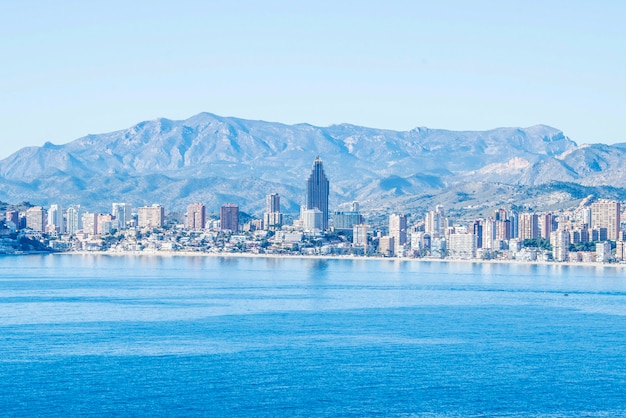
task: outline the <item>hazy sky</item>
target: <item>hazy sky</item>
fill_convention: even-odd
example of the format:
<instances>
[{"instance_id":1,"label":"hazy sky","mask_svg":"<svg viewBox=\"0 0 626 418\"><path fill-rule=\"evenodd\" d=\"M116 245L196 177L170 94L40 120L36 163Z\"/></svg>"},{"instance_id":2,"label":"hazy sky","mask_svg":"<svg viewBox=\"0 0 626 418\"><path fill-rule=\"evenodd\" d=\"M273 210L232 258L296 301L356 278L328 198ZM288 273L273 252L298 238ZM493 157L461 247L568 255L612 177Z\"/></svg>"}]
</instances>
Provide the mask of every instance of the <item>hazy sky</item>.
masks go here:
<instances>
[{"instance_id":1,"label":"hazy sky","mask_svg":"<svg viewBox=\"0 0 626 418\"><path fill-rule=\"evenodd\" d=\"M382 1L239 1L36 1L4 1L0 6L0 159L26 145L41 145L47 140L59 145L90 133L101 133L127 128L140 121L162 117L181 120L203 111L221 115L289 123L306 122L321 126L345 122L373 127L406 130L419 126L457 130L481 130L504 126L529 126L542 123L559 128L576 142L626 142L626 2L616 1Z\"/></svg>"}]
</instances>

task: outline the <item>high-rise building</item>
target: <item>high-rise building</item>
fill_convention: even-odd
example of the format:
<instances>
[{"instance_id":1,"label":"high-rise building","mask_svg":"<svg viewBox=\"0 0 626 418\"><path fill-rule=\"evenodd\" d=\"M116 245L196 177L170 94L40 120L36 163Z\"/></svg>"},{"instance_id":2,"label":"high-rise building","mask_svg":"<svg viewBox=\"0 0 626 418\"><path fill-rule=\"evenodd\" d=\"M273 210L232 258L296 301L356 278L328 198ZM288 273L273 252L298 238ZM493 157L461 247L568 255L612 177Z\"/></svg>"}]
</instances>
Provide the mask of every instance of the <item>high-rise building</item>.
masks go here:
<instances>
[{"instance_id":1,"label":"high-rise building","mask_svg":"<svg viewBox=\"0 0 626 418\"><path fill-rule=\"evenodd\" d=\"M607 262L612 261L613 257L612 256L611 244L607 241L602 242L596 242L596 262ZM592 217L593 215L593 208L592 210Z\"/></svg>"},{"instance_id":2,"label":"high-rise building","mask_svg":"<svg viewBox=\"0 0 626 418\"><path fill-rule=\"evenodd\" d=\"M283 221L283 217L280 211L280 196L276 193L266 195L266 211L264 214L264 229L269 230L279 228L282 226Z\"/></svg>"},{"instance_id":3,"label":"high-rise building","mask_svg":"<svg viewBox=\"0 0 626 418\"><path fill-rule=\"evenodd\" d=\"M191 230L203 230L206 226L206 206L200 203L196 203L188 206L187 213L187 228Z\"/></svg>"},{"instance_id":4,"label":"high-rise building","mask_svg":"<svg viewBox=\"0 0 626 418\"><path fill-rule=\"evenodd\" d=\"M626 260L626 242L622 240L618 240L617 242L616 240L616 246L615 259L621 261L622 261Z\"/></svg>"},{"instance_id":5,"label":"high-rise building","mask_svg":"<svg viewBox=\"0 0 626 418\"><path fill-rule=\"evenodd\" d=\"M223 205L220 209L220 229L226 231L237 232L239 228L239 207L235 204L230 203Z\"/></svg>"},{"instance_id":6,"label":"high-rise building","mask_svg":"<svg viewBox=\"0 0 626 418\"><path fill-rule=\"evenodd\" d=\"M142 228L146 227L147 228L162 227L164 224L164 209L161 205L155 204L151 206L146 206L138 208L137 212L138 218L138 227Z\"/></svg>"},{"instance_id":7,"label":"high-rise building","mask_svg":"<svg viewBox=\"0 0 626 418\"><path fill-rule=\"evenodd\" d=\"M528 239L534 239L539 238L539 233L538 218L537 214L531 213L521 213L518 220L519 226L519 239L523 241L523 240Z\"/></svg>"},{"instance_id":8,"label":"high-rise building","mask_svg":"<svg viewBox=\"0 0 626 418\"><path fill-rule=\"evenodd\" d=\"M551 242L553 250L553 256L556 261L567 261L568 257L570 241L570 235L568 231L564 229L560 228L551 233Z\"/></svg>"},{"instance_id":9,"label":"high-rise building","mask_svg":"<svg viewBox=\"0 0 626 418\"><path fill-rule=\"evenodd\" d=\"M495 220L498 221L505 221L509 219L506 209L502 208L501 208L495 211Z\"/></svg>"},{"instance_id":10,"label":"high-rise building","mask_svg":"<svg viewBox=\"0 0 626 418\"><path fill-rule=\"evenodd\" d=\"M333 225L336 230L351 230L355 225L364 223L363 216L357 211L336 211L333 215Z\"/></svg>"},{"instance_id":11,"label":"high-rise building","mask_svg":"<svg viewBox=\"0 0 626 418\"><path fill-rule=\"evenodd\" d=\"M407 241L407 220L406 216L402 215L395 214L391 214L389 218L389 236L394 238L395 249L395 253L400 253L400 249Z\"/></svg>"},{"instance_id":12,"label":"high-rise building","mask_svg":"<svg viewBox=\"0 0 626 418\"><path fill-rule=\"evenodd\" d=\"M495 241L496 237L496 221L492 219L481 219L482 229L482 248L487 249L493 250L498 248Z\"/></svg>"},{"instance_id":13,"label":"high-rise building","mask_svg":"<svg viewBox=\"0 0 626 418\"><path fill-rule=\"evenodd\" d=\"M393 257L395 254L394 250L395 248L394 237L388 236L384 236L379 238L379 253L385 256Z\"/></svg>"},{"instance_id":14,"label":"high-rise building","mask_svg":"<svg viewBox=\"0 0 626 418\"><path fill-rule=\"evenodd\" d=\"M353 246L362 246L366 247L368 242L368 225L364 224L357 224L353 226Z\"/></svg>"},{"instance_id":15,"label":"high-rise building","mask_svg":"<svg viewBox=\"0 0 626 418\"><path fill-rule=\"evenodd\" d=\"M80 205L72 205L68 207L66 212L67 224L67 233L71 235L75 235L78 231L82 230L82 213Z\"/></svg>"},{"instance_id":16,"label":"high-rise building","mask_svg":"<svg viewBox=\"0 0 626 418\"><path fill-rule=\"evenodd\" d=\"M34 231L43 232L45 229L45 218L46 214L44 209L40 206L35 206L26 210L26 227L31 229Z\"/></svg>"},{"instance_id":17,"label":"high-rise building","mask_svg":"<svg viewBox=\"0 0 626 418\"><path fill-rule=\"evenodd\" d=\"M510 218L505 220L496 220L496 240L501 241L508 241L511 237L511 222Z\"/></svg>"},{"instance_id":18,"label":"high-rise building","mask_svg":"<svg viewBox=\"0 0 626 418\"><path fill-rule=\"evenodd\" d=\"M128 203L112 203L112 214L115 218L114 227L119 230L126 229L127 225L132 221L132 206Z\"/></svg>"},{"instance_id":19,"label":"high-rise building","mask_svg":"<svg viewBox=\"0 0 626 418\"><path fill-rule=\"evenodd\" d=\"M539 236L542 238L549 239L553 229L552 227L553 221L551 213L544 213L538 215L538 222Z\"/></svg>"},{"instance_id":20,"label":"high-rise building","mask_svg":"<svg viewBox=\"0 0 626 418\"><path fill-rule=\"evenodd\" d=\"M98 234L98 214L94 212L95 213L89 212L85 212L82 216L82 225L83 225L82 229L84 233L92 235Z\"/></svg>"},{"instance_id":21,"label":"high-rise building","mask_svg":"<svg viewBox=\"0 0 626 418\"><path fill-rule=\"evenodd\" d=\"M310 210L316 208L322 212L322 230L328 229L328 225L329 213L328 209L329 189L329 182L324 172L322 162L322 161L318 155L314 161L311 173L307 181L306 194L306 209Z\"/></svg>"},{"instance_id":22,"label":"high-rise building","mask_svg":"<svg viewBox=\"0 0 626 418\"><path fill-rule=\"evenodd\" d=\"M48 211L47 224L47 230L51 232L65 233L63 212L61 206L57 204L51 204Z\"/></svg>"},{"instance_id":23,"label":"high-rise building","mask_svg":"<svg viewBox=\"0 0 626 418\"><path fill-rule=\"evenodd\" d=\"M483 227L482 220L475 220L473 224L473 235L475 235L477 239L476 242L476 248L483 248Z\"/></svg>"},{"instance_id":24,"label":"high-rise building","mask_svg":"<svg viewBox=\"0 0 626 418\"><path fill-rule=\"evenodd\" d=\"M620 224L621 220L620 217L621 207L619 202L615 201L602 200L598 202L594 202L591 206L591 228L598 230L602 228L606 228L607 240L615 241L619 238Z\"/></svg>"},{"instance_id":25,"label":"high-rise building","mask_svg":"<svg viewBox=\"0 0 626 418\"><path fill-rule=\"evenodd\" d=\"M6 211L6 216L5 218L7 222L11 222L17 227L15 228L19 228L19 212L17 211Z\"/></svg>"},{"instance_id":26,"label":"high-rise building","mask_svg":"<svg viewBox=\"0 0 626 418\"><path fill-rule=\"evenodd\" d=\"M474 258L476 254L477 236L473 233L466 233L458 234L450 234L448 238L447 245L449 255L454 258L467 259Z\"/></svg>"},{"instance_id":27,"label":"high-rise building","mask_svg":"<svg viewBox=\"0 0 626 418\"><path fill-rule=\"evenodd\" d=\"M443 206L437 204L435 211L431 211L426 214L425 219L425 232L430 235L434 237L443 236L446 229L448 227L448 223L445 217L445 214Z\"/></svg>"},{"instance_id":28,"label":"high-rise building","mask_svg":"<svg viewBox=\"0 0 626 418\"><path fill-rule=\"evenodd\" d=\"M98 214L97 219L97 234L110 234L113 229L117 226L117 221L112 214Z\"/></svg>"},{"instance_id":29,"label":"high-rise building","mask_svg":"<svg viewBox=\"0 0 626 418\"><path fill-rule=\"evenodd\" d=\"M311 209L306 209L302 211L301 216L304 230L311 232L318 232L323 230L323 223L324 219L323 216L323 212L317 208Z\"/></svg>"}]
</instances>

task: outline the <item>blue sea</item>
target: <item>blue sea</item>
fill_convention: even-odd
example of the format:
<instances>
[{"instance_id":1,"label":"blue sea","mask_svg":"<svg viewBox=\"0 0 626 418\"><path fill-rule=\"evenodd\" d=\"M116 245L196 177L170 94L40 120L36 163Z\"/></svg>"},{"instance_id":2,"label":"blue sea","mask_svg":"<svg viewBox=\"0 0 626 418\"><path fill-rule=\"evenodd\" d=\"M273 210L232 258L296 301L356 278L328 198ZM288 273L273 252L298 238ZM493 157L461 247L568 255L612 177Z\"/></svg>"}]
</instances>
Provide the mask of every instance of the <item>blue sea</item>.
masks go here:
<instances>
[{"instance_id":1,"label":"blue sea","mask_svg":"<svg viewBox=\"0 0 626 418\"><path fill-rule=\"evenodd\" d=\"M576 266L424 262L392 260L144 256L37 255L0 257L0 416L402 416L603 417L626 416L626 269Z\"/></svg>"}]
</instances>

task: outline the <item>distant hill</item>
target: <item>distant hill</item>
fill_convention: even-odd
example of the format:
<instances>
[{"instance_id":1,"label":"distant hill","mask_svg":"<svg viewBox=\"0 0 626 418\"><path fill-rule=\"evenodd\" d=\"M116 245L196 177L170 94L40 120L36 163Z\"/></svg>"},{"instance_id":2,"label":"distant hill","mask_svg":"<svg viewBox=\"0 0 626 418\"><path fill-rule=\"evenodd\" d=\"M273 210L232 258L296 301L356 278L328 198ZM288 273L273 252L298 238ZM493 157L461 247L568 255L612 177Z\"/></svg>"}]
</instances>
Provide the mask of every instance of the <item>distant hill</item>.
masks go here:
<instances>
[{"instance_id":1,"label":"distant hill","mask_svg":"<svg viewBox=\"0 0 626 418\"><path fill-rule=\"evenodd\" d=\"M207 112L179 121L160 119L142 122L125 130L83 137L64 145L45 144L40 147L26 147L0 162L0 199L11 202L27 200L39 204L61 203L65 205L78 202L93 210L108 210L112 201L125 201L138 205L160 202L170 209L182 210L191 202L204 202L214 213L222 203L236 202L249 213L262 212L266 193L280 193L285 211L297 212L304 199L304 186L314 158L321 155L331 185L331 208L358 199L366 210L396 205L404 209L420 208L423 202L455 190L470 196L475 188L489 190L488 185L505 185L503 201L509 187L527 189L556 182L585 186L587 191L601 193L603 186L626 188L626 170L623 166L626 148L599 144L578 146L557 129L542 125L525 128L499 128L487 131L454 131L419 128L408 131L391 131L344 124L321 128L306 124L291 125L218 116Z\"/></svg>"}]
</instances>

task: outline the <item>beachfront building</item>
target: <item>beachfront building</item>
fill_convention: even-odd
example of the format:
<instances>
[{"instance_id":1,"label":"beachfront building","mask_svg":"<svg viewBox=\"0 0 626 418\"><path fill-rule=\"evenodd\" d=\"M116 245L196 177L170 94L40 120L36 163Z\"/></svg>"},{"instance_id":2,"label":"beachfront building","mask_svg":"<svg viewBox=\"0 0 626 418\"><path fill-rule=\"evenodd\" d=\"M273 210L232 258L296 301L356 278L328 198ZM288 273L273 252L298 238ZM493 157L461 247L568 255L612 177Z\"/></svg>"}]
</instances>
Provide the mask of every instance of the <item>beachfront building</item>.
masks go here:
<instances>
[{"instance_id":1,"label":"beachfront building","mask_svg":"<svg viewBox=\"0 0 626 418\"><path fill-rule=\"evenodd\" d=\"M477 246L477 236L472 233L455 233L449 235L447 243L447 248L449 256L453 258L464 259L470 259L475 258Z\"/></svg>"},{"instance_id":2,"label":"beachfront building","mask_svg":"<svg viewBox=\"0 0 626 418\"><path fill-rule=\"evenodd\" d=\"M394 251L395 247L395 241L394 237L390 236L384 236L379 238L379 253L384 256L391 257L395 255Z\"/></svg>"},{"instance_id":3,"label":"beachfront building","mask_svg":"<svg viewBox=\"0 0 626 418\"><path fill-rule=\"evenodd\" d=\"M550 238L553 251L553 257L555 261L568 261L569 257L570 234L568 230L560 228L553 232L552 231Z\"/></svg>"},{"instance_id":4,"label":"beachfront building","mask_svg":"<svg viewBox=\"0 0 626 418\"><path fill-rule=\"evenodd\" d=\"M611 243L607 241L603 241L605 242L600 242L596 243L596 262L609 262L613 260L611 249Z\"/></svg>"},{"instance_id":5,"label":"beachfront building","mask_svg":"<svg viewBox=\"0 0 626 418\"><path fill-rule=\"evenodd\" d=\"M368 232L369 226L365 224L357 224L353 226L353 240L352 242L353 246L359 246L367 247L368 241Z\"/></svg>"}]
</instances>

